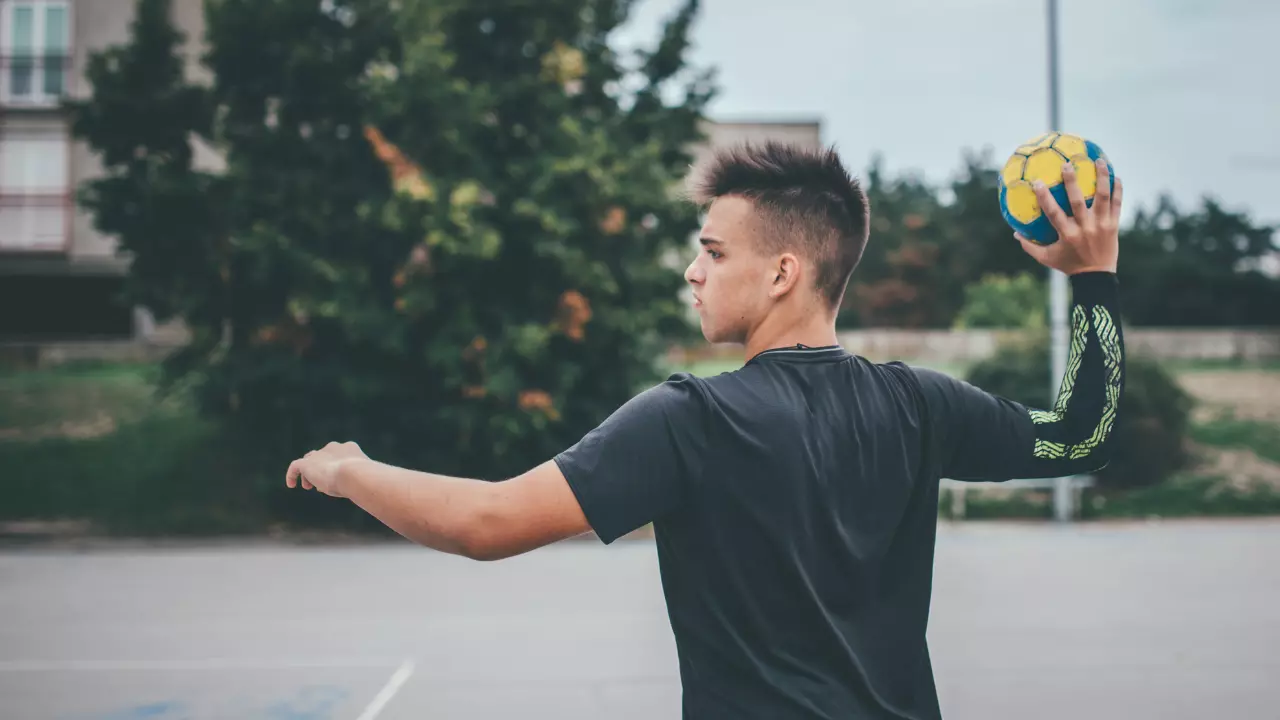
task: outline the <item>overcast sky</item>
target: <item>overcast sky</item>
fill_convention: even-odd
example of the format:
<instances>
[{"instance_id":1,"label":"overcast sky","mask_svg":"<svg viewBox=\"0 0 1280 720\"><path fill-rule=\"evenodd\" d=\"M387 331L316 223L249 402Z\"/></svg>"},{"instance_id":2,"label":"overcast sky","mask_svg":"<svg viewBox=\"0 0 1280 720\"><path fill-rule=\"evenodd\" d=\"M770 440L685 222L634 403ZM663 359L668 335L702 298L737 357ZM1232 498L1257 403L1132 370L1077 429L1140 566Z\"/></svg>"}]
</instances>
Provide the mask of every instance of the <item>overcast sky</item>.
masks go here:
<instances>
[{"instance_id":1,"label":"overcast sky","mask_svg":"<svg viewBox=\"0 0 1280 720\"><path fill-rule=\"evenodd\" d=\"M1026 0L703 0L692 59L697 66L716 66L721 94L709 110L713 119L817 118L822 121L824 142L836 145L860 175L874 152L881 152L890 171L914 170L942 182L960 166L963 148L990 148L999 159L1047 126L1046 38L1044 2ZM1108 154L1126 184L1126 213L1167 191L1185 208L1207 193L1261 220L1280 223L1280 4L1269 0L1062 0L1059 7L1063 129L1094 139ZM662 20L682 4L679 0L638 0L630 22L616 38L621 46L655 37Z\"/></svg>"}]
</instances>

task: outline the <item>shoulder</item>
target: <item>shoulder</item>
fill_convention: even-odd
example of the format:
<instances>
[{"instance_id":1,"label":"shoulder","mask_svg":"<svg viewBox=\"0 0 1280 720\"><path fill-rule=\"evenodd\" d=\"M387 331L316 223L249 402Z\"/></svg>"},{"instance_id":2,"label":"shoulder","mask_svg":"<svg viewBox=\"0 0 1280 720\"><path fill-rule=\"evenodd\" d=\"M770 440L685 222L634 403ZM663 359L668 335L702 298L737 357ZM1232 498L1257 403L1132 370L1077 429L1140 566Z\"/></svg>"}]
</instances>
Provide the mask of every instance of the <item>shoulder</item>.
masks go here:
<instances>
[{"instance_id":1,"label":"shoulder","mask_svg":"<svg viewBox=\"0 0 1280 720\"><path fill-rule=\"evenodd\" d=\"M638 393L625 403L606 421L606 425L621 423L633 424L659 420L668 421L690 418L701 414L706 405L707 392L701 379L687 373L677 373L660 383Z\"/></svg>"},{"instance_id":2,"label":"shoulder","mask_svg":"<svg viewBox=\"0 0 1280 720\"><path fill-rule=\"evenodd\" d=\"M954 392L956 389L966 387L968 383L949 374L930 368L912 365L898 361L878 365L889 370L906 382L915 387L927 397L934 394Z\"/></svg>"},{"instance_id":3,"label":"shoulder","mask_svg":"<svg viewBox=\"0 0 1280 720\"><path fill-rule=\"evenodd\" d=\"M708 394L707 381L689 373L682 372L673 374L664 381L640 393L632 401L670 411L680 411L695 410L705 406Z\"/></svg>"}]
</instances>

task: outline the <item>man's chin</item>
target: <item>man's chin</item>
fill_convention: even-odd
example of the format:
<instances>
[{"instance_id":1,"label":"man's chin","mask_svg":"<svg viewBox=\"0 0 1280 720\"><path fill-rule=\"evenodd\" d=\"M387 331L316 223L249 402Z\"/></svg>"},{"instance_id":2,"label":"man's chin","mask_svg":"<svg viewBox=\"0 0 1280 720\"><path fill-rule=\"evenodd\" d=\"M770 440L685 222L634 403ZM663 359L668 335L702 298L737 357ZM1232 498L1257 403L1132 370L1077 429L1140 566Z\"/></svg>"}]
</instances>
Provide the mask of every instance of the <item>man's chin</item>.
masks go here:
<instances>
[{"instance_id":1,"label":"man's chin","mask_svg":"<svg viewBox=\"0 0 1280 720\"><path fill-rule=\"evenodd\" d=\"M730 337L731 333L727 333L722 329L709 325L704 317L701 324L701 328L704 339L711 344L722 344L734 342Z\"/></svg>"}]
</instances>

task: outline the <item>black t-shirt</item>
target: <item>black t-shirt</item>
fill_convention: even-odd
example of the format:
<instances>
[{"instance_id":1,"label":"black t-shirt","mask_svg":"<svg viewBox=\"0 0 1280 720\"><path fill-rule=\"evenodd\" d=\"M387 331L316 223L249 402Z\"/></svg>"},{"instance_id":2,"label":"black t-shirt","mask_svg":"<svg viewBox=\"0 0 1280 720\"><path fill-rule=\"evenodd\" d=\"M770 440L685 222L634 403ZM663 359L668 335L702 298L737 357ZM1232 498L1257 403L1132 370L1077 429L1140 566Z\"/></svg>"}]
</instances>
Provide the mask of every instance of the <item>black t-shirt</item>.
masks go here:
<instances>
[{"instance_id":1,"label":"black t-shirt","mask_svg":"<svg viewBox=\"0 0 1280 720\"><path fill-rule=\"evenodd\" d=\"M1105 464L1123 381L1123 358L1115 275L1095 273L1073 277L1073 338L1067 376L1053 410L1032 410L936 372L896 363L876 364L838 347L767 350L736 371L704 379L682 373L632 399L582 440L556 458L595 532L606 544L650 522L654 523L663 587L678 652L685 718L940 718L926 638L940 477L995 480L1058 476L1095 469Z\"/></svg>"}]
</instances>

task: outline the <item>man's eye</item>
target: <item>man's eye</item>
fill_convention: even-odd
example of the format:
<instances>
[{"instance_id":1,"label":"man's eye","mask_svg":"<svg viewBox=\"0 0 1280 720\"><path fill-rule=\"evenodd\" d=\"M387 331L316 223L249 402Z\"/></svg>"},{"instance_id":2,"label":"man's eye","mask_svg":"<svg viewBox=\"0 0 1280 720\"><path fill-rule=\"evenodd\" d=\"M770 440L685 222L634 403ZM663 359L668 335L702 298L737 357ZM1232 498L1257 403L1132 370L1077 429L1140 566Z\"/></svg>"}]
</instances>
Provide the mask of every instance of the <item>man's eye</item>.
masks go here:
<instances>
[{"instance_id":1,"label":"man's eye","mask_svg":"<svg viewBox=\"0 0 1280 720\"><path fill-rule=\"evenodd\" d=\"M715 259L719 259L723 255L715 250L708 249L707 251L709 255Z\"/></svg>"}]
</instances>

